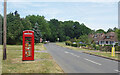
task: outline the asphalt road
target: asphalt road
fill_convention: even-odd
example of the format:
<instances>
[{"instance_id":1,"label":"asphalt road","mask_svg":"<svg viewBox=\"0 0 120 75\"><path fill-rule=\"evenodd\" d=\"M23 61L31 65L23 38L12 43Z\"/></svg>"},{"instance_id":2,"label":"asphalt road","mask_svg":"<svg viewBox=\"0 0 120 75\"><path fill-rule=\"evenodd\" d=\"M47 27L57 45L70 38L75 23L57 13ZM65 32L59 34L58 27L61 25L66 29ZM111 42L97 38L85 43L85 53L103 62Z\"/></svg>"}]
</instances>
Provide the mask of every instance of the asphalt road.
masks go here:
<instances>
[{"instance_id":1,"label":"asphalt road","mask_svg":"<svg viewBox=\"0 0 120 75\"><path fill-rule=\"evenodd\" d=\"M50 54L51 54L53 58L57 63L64 71L66 73L116 73L120 72L118 70L118 62L116 61L111 60L95 56L83 53L81 51L77 51L66 48L65 48L58 46L54 43L48 43L50 44L45 44L45 46Z\"/></svg>"}]
</instances>

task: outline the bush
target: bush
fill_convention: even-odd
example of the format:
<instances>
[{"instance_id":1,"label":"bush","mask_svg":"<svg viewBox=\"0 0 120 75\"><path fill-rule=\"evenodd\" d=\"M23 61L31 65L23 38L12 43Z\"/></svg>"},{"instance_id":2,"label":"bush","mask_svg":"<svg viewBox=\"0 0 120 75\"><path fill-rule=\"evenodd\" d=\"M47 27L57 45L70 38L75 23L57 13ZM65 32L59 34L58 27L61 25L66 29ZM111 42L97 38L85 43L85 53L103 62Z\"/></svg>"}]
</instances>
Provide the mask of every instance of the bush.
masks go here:
<instances>
[{"instance_id":1,"label":"bush","mask_svg":"<svg viewBox=\"0 0 120 75\"><path fill-rule=\"evenodd\" d=\"M43 44L47 44L47 42L43 42Z\"/></svg>"},{"instance_id":2,"label":"bush","mask_svg":"<svg viewBox=\"0 0 120 75\"><path fill-rule=\"evenodd\" d=\"M81 46L86 46L86 44L78 44Z\"/></svg>"},{"instance_id":3,"label":"bush","mask_svg":"<svg viewBox=\"0 0 120 75\"><path fill-rule=\"evenodd\" d=\"M100 46L96 46L96 50L100 50Z\"/></svg>"},{"instance_id":4,"label":"bush","mask_svg":"<svg viewBox=\"0 0 120 75\"><path fill-rule=\"evenodd\" d=\"M116 46L115 49L115 51L120 51L120 46Z\"/></svg>"},{"instance_id":5,"label":"bush","mask_svg":"<svg viewBox=\"0 0 120 75\"><path fill-rule=\"evenodd\" d=\"M75 44L72 44L73 47L77 47L79 45Z\"/></svg>"},{"instance_id":6,"label":"bush","mask_svg":"<svg viewBox=\"0 0 120 75\"><path fill-rule=\"evenodd\" d=\"M111 46L112 47L114 45L103 45L106 46Z\"/></svg>"},{"instance_id":7,"label":"bush","mask_svg":"<svg viewBox=\"0 0 120 75\"><path fill-rule=\"evenodd\" d=\"M65 44L71 46L72 42L70 41L66 41Z\"/></svg>"}]
</instances>

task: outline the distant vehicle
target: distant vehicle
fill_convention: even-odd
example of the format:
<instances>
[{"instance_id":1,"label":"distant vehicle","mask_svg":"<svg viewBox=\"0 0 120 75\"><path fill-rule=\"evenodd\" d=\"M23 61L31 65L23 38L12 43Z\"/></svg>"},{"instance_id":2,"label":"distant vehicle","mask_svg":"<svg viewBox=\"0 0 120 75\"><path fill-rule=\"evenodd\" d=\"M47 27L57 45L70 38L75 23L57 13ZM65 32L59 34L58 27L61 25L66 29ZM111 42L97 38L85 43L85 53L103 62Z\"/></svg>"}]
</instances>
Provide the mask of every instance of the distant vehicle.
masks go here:
<instances>
[{"instance_id":1,"label":"distant vehicle","mask_svg":"<svg viewBox=\"0 0 120 75\"><path fill-rule=\"evenodd\" d=\"M76 42L73 42L73 44L76 44Z\"/></svg>"},{"instance_id":2,"label":"distant vehicle","mask_svg":"<svg viewBox=\"0 0 120 75\"><path fill-rule=\"evenodd\" d=\"M46 44L50 42L51 41L44 41L44 44Z\"/></svg>"}]
</instances>

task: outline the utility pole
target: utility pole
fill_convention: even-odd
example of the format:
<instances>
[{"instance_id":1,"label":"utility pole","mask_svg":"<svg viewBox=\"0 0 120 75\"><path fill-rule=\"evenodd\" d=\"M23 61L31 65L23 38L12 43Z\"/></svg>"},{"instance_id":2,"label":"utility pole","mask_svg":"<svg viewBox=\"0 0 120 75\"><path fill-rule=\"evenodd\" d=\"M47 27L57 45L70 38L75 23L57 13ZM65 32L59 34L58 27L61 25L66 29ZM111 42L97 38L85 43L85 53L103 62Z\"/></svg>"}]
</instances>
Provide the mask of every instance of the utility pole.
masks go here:
<instances>
[{"instance_id":1,"label":"utility pole","mask_svg":"<svg viewBox=\"0 0 120 75\"><path fill-rule=\"evenodd\" d=\"M120 29L120 0L118 3L118 29Z\"/></svg>"},{"instance_id":2,"label":"utility pole","mask_svg":"<svg viewBox=\"0 0 120 75\"><path fill-rule=\"evenodd\" d=\"M6 20L6 7L7 3L6 0L4 0L4 20L3 33L3 60L6 60L7 56L6 53L6 23L7 25Z\"/></svg>"}]
</instances>

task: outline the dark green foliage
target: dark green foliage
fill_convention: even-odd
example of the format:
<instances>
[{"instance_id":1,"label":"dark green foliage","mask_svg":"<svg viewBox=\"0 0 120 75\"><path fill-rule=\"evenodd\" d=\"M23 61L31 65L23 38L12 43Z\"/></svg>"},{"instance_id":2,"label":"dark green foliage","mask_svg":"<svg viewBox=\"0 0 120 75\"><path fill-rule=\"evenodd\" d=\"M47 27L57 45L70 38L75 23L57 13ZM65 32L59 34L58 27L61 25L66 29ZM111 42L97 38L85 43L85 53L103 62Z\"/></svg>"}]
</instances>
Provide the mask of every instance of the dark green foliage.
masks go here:
<instances>
[{"instance_id":1,"label":"dark green foliage","mask_svg":"<svg viewBox=\"0 0 120 75\"><path fill-rule=\"evenodd\" d=\"M100 29L95 32L95 30L92 30L84 25L82 22L80 25L80 23L76 21L77 22L71 21L65 21L63 22L56 19L52 19L49 21L46 20L44 16L34 15L29 15L24 18L20 18L20 14L16 11L13 13L9 13L7 16L7 44L22 44L22 34L24 30L34 30L35 32L35 38L36 36L35 40L37 40L34 42L39 42L40 37L42 37L44 41L45 40L53 42L56 42L58 37L60 42L68 40L73 39L73 41L70 42L74 42L75 41L77 44L77 46L80 46L80 44L78 45L79 42L82 42L86 44L91 44L91 39L88 38L88 34L93 33L107 33L104 30ZM120 42L120 30L119 30L116 28L112 29L109 29L108 32L113 31L117 33L118 33L118 39ZM37 30L36 27L35 23L39 24L37 26ZM79 41L78 39L79 37ZM83 45L82 43L81 45ZM2 24L3 26L3 23ZM38 33L39 32L41 33Z\"/></svg>"},{"instance_id":2,"label":"dark green foliage","mask_svg":"<svg viewBox=\"0 0 120 75\"><path fill-rule=\"evenodd\" d=\"M97 33L107 33L102 29L100 29L95 32Z\"/></svg>"},{"instance_id":3,"label":"dark green foliage","mask_svg":"<svg viewBox=\"0 0 120 75\"><path fill-rule=\"evenodd\" d=\"M45 40L50 40L51 30L49 26L49 23L46 21L44 16L42 16L36 15L38 16L33 15L29 15L28 17L27 15L25 19L29 20L32 25L32 29L34 27L35 23L38 23L39 27L40 32L41 30L42 38Z\"/></svg>"},{"instance_id":4,"label":"dark green foliage","mask_svg":"<svg viewBox=\"0 0 120 75\"><path fill-rule=\"evenodd\" d=\"M115 51L120 51L120 46L115 46Z\"/></svg>"},{"instance_id":5,"label":"dark green foliage","mask_svg":"<svg viewBox=\"0 0 120 75\"><path fill-rule=\"evenodd\" d=\"M71 46L72 44L72 42L70 41L66 41L65 44Z\"/></svg>"},{"instance_id":6,"label":"dark green foliage","mask_svg":"<svg viewBox=\"0 0 120 75\"><path fill-rule=\"evenodd\" d=\"M110 28L109 28L107 32L107 33L110 32L114 32L114 30Z\"/></svg>"},{"instance_id":7,"label":"dark green foliage","mask_svg":"<svg viewBox=\"0 0 120 75\"><path fill-rule=\"evenodd\" d=\"M79 46L77 44L73 44L70 46L77 47Z\"/></svg>"},{"instance_id":8,"label":"dark green foliage","mask_svg":"<svg viewBox=\"0 0 120 75\"><path fill-rule=\"evenodd\" d=\"M34 33L35 43L39 43L40 41L41 36L42 38L41 32L40 32L38 23L35 23L35 26L33 28Z\"/></svg>"},{"instance_id":9,"label":"dark green foliage","mask_svg":"<svg viewBox=\"0 0 120 75\"><path fill-rule=\"evenodd\" d=\"M88 35L83 35L79 37L80 41L84 43L88 43L89 37L88 39Z\"/></svg>"},{"instance_id":10,"label":"dark green foliage","mask_svg":"<svg viewBox=\"0 0 120 75\"><path fill-rule=\"evenodd\" d=\"M74 27L73 29L74 22L72 21L65 21L63 22L64 28L64 32L67 37L74 38Z\"/></svg>"},{"instance_id":11,"label":"dark green foliage","mask_svg":"<svg viewBox=\"0 0 120 75\"><path fill-rule=\"evenodd\" d=\"M120 43L120 28L117 33L118 35L118 40Z\"/></svg>"},{"instance_id":12,"label":"dark green foliage","mask_svg":"<svg viewBox=\"0 0 120 75\"><path fill-rule=\"evenodd\" d=\"M7 16L7 43L10 44L21 44L22 42L22 35L21 37L22 33L23 29L24 29L23 25L21 21L20 15L16 12L15 14L11 13L10 12ZM8 42L8 40L9 40L9 41Z\"/></svg>"},{"instance_id":13,"label":"dark green foliage","mask_svg":"<svg viewBox=\"0 0 120 75\"><path fill-rule=\"evenodd\" d=\"M61 26L59 25L61 25L59 21L56 19L52 19L47 23L49 23L51 31L51 35L50 38L52 42L57 41L57 38L60 38L61 41L61 34L62 36L61 30Z\"/></svg>"},{"instance_id":14,"label":"dark green foliage","mask_svg":"<svg viewBox=\"0 0 120 75\"><path fill-rule=\"evenodd\" d=\"M92 30L85 26L83 23L81 25L79 22L69 21L65 21L63 22L56 19L52 19L49 21L45 20L45 17L44 16L34 15L29 15L24 18L20 18L20 14L16 11L13 13L9 13L7 16L7 44L22 44L22 34L24 30L34 30L35 32L35 42L39 42L40 37L42 37L44 41L47 40L47 41L56 42L58 37L60 42L68 40L75 38L79 39L78 38L83 35L87 35L92 32ZM38 24L36 28L35 22L36 23ZM78 39L77 43L80 42ZM37 33L39 32L42 34Z\"/></svg>"}]
</instances>

